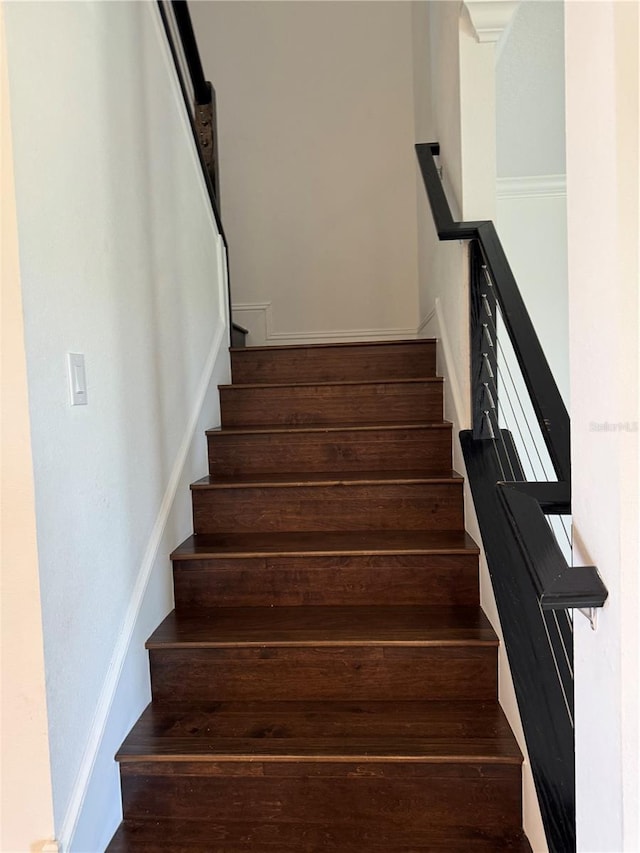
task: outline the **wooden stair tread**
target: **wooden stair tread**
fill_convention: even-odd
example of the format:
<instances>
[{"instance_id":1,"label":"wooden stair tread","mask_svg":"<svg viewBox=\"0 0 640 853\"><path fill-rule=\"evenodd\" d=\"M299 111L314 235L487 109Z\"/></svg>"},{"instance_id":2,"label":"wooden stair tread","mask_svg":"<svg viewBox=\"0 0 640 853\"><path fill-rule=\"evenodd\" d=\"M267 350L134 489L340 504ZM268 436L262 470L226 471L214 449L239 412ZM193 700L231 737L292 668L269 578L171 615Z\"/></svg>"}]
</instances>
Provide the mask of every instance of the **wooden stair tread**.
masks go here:
<instances>
[{"instance_id":1,"label":"wooden stair tread","mask_svg":"<svg viewBox=\"0 0 640 853\"><path fill-rule=\"evenodd\" d=\"M394 837L367 827L336 828L333 824L270 823L266 824L244 821L236 826L226 823L173 818L169 819L126 820L122 823L107 849L109 853L196 853L317 853L328 851L335 853L468 853L531 853L531 846L522 832L515 832L498 834L480 833L469 828L433 827L419 838L412 834L407 838L400 827Z\"/></svg>"},{"instance_id":2,"label":"wooden stair tread","mask_svg":"<svg viewBox=\"0 0 640 853\"><path fill-rule=\"evenodd\" d=\"M173 561L235 557L292 556L425 554L434 555L479 553L478 546L465 531L453 530L411 530L383 530L377 531L300 532L256 533L191 535L170 555Z\"/></svg>"},{"instance_id":3,"label":"wooden stair tread","mask_svg":"<svg viewBox=\"0 0 640 853\"><path fill-rule=\"evenodd\" d=\"M313 647L354 645L449 646L497 646L497 637L481 608L473 606L439 606L414 607L340 606L213 608L182 612L172 611L147 641L147 649L277 646Z\"/></svg>"},{"instance_id":4,"label":"wooden stair tread","mask_svg":"<svg viewBox=\"0 0 640 853\"><path fill-rule=\"evenodd\" d=\"M261 351L271 352L280 351L293 351L297 350L316 351L331 348L368 347L374 346L381 347L400 344L405 345L423 345L428 344L433 345L437 343L437 338L415 338L413 339L394 339L378 341L358 341L336 342L328 342L312 344L295 344L272 346L268 345L240 347L230 347L230 352L249 353Z\"/></svg>"},{"instance_id":5,"label":"wooden stair tread","mask_svg":"<svg viewBox=\"0 0 640 853\"><path fill-rule=\"evenodd\" d=\"M120 761L183 760L266 760L355 761L387 760L441 762L521 763L522 756L498 702L461 701L457 702L434 701L372 702L310 701L258 702L254 701L162 706L150 704L126 739L116 757Z\"/></svg>"},{"instance_id":6,"label":"wooden stair tread","mask_svg":"<svg viewBox=\"0 0 640 853\"><path fill-rule=\"evenodd\" d=\"M448 421L427 421L419 420L380 424L375 422L368 423L334 422L330 424L270 424L241 427L216 427L206 430L206 435L248 435L278 433L327 433L348 431L353 432L369 432L379 430L452 430L452 423Z\"/></svg>"},{"instance_id":7,"label":"wooden stair tread","mask_svg":"<svg viewBox=\"0 0 640 853\"><path fill-rule=\"evenodd\" d=\"M420 383L444 384L443 377L426 375L421 377L402 378L384 377L373 379L327 380L293 382L249 383L220 384L218 388L225 391L236 390L277 388L279 389L313 387L354 386L405 385Z\"/></svg>"},{"instance_id":8,"label":"wooden stair tread","mask_svg":"<svg viewBox=\"0 0 640 853\"><path fill-rule=\"evenodd\" d=\"M318 486L400 484L417 484L462 483L463 478L456 472L452 470L444 474L435 474L427 472L409 471L398 471L314 472L304 476L299 473L270 473L262 476L258 474L238 474L232 477L224 477L208 475L191 484L191 490L201 489L302 486L307 487Z\"/></svg>"}]
</instances>

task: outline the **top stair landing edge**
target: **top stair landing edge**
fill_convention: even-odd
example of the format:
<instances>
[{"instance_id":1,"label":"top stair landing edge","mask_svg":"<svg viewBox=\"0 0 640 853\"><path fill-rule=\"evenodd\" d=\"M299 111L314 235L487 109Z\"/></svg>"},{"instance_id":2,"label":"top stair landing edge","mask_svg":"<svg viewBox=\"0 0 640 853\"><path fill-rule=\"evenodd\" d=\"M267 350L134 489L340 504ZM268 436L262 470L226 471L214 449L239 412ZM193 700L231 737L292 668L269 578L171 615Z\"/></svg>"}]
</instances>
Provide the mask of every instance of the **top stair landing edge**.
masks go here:
<instances>
[{"instance_id":1,"label":"top stair landing edge","mask_svg":"<svg viewBox=\"0 0 640 853\"><path fill-rule=\"evenodd\" d=\"M417 339L404 341L323 344L307 346L251 347L231 350L232 379L234 384L289 383L359 381L393 379L427 378L436 376L436 339Z\"/></svg>"}]
</instances>

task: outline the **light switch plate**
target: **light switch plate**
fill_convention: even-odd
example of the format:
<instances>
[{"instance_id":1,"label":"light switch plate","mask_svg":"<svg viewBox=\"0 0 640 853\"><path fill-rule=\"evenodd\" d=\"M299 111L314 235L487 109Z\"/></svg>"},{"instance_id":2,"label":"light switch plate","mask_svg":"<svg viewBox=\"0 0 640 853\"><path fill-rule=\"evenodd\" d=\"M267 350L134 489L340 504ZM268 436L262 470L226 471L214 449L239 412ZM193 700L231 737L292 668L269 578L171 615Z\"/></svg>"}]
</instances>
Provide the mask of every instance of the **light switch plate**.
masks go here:
<instances>
[{"instance_id":1,"label":"light switch plate","mask_svg":"<svg viewBox=\"0 0 640 853\"><path fill-rule=\"evenodd\" d=\"M84 355L79 353L68 353L68 366L70 397L71 406L83 405L87 405L87 392Z\"/></svg>"}]
</instances>

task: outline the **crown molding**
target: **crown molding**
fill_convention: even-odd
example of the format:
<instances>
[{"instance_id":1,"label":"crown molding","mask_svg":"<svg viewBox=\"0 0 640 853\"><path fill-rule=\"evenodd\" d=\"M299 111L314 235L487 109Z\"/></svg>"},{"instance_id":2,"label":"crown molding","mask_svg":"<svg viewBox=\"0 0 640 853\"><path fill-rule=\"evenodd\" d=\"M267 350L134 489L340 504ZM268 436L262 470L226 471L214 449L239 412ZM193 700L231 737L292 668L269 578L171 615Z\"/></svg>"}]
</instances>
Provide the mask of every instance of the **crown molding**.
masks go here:
<instances>
[{"instance_id":1,"label":"crown molding","mask_svg":"<svg viewBox=\"0 0 640 853\"><path fill-rule=\"evenodd\" d=\"M498 199L513 198L554 197L566 197L566 175L562 174L527 176L498 178L496 182L496 193Z\"/></svg>"},{"instance_id":2,"label":"crown molding","mask_svg":"<svg viewBox=\"0 0 640 853\"><path fill-rule=\"evenodd\" d=\"M464 0L463 6L467 13L472 25L476 39L479 43L497 43L509 25L519 4L520 0Z\"/></svg>"}]
</instances>

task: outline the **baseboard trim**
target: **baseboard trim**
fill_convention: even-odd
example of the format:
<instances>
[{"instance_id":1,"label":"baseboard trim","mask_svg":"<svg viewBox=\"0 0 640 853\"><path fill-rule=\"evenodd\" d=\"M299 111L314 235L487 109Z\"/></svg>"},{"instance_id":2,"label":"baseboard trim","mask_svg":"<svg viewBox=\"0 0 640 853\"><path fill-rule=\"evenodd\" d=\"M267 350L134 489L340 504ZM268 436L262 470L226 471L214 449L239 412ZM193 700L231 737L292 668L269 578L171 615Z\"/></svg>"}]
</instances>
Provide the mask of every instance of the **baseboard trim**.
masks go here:
<instances>
[{"instance_id":1,"label":"baseboard trim","mask_svg":"<svg viewBox=\"0 0 640 853\"><path fill-rule=\"evenodd\" d=\"M330 342L339 342L379 340L416 339L416 328L396 328L394 329L350 329L333 332L326 332L320 331L294 334L290 333L272 333L267 342L283 345L290 344L307 344Z\"/></svg>"},{"instance_id":2,"label":"baseboard trim","mask_svg":"<svg viewBox=\"0 0 640 853\"><path fill-rule=\"evenodd\" d=\"M434 307L421 321L418 326L417 331L417 336L420 337L422 332L426 329L429 324L431 324L433 320L436 315L436 308Z\"/></svg>"},{"instance_id":3,"label":"baseboard trim","mask_svg":"<svg viewBox=\"0 0 640 853\"><path fill-rule=\"evenodd\" d=\"M120 678L143 603L145 594L163 536L175 499L189 451L216 362L228 333L227 326L220 322L215 333L198 384L194 403L167 484L140 566L126 616L105 677L86 746L59 835L59 844L62 851L71 850L95 764L111 713Z\"/></svg>"},{"instance_id":4,"label":"baseboard trim","mask_svg":"<svg viewBox=\"0 0 640 853\"><path fill-rule=\"evenodd\" d=\"M414 339L418 336L416 328L367 328L345 329L330 331L278 332L274 331L272 302L234 303L232 309L234 317L250 330L249 345L281 345L378 340ZM254 324L247 318L250 314L254 315Z\"/></svg>"},{"instance_id":5,"label":"baseboard trim","mask_svg":"<svg viewBox=\"0 0 640 853\"><path fill-rule=\"evenodd\" d=\"M465 415L466 408L464 404L456 369L450 339L441 305L440 299L436 297L433 309L424 317L418 328L419 335L430 326L434 326L434 335L440 344L439 355L444 362L446 378L450 389L454 410L454 415L452 419L457 429L468 428L468 419Z\"/></svg>"}]
</instances>

